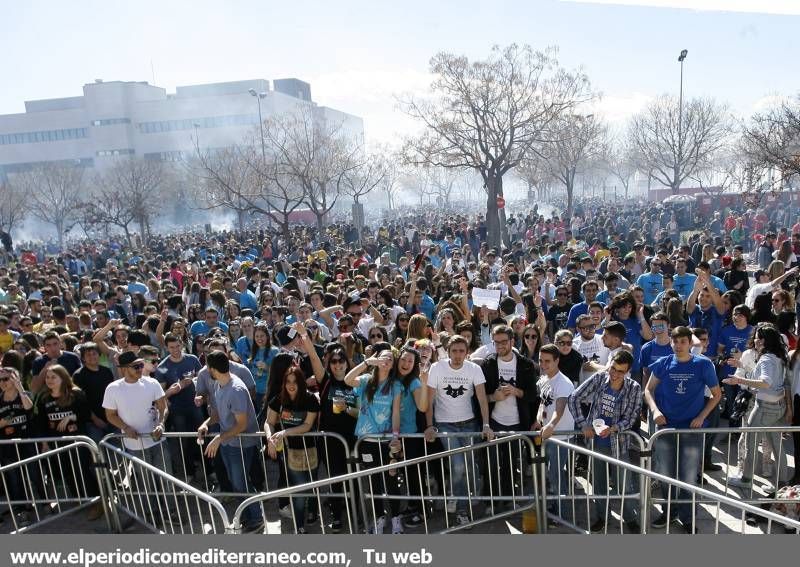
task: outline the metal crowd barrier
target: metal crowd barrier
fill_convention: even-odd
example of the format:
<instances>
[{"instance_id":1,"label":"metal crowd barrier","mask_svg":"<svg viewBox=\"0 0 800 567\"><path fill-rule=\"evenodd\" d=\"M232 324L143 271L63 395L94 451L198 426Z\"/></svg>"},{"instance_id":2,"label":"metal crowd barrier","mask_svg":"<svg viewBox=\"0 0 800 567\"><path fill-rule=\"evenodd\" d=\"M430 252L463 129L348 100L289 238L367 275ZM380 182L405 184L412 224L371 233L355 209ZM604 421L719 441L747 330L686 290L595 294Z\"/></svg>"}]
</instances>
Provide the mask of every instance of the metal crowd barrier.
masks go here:
<instances>
[{"instance_id":1,"label":"metal crowd barrier","mask_svg":"<svg viewBox=\"0 0 800 567\"><path fill-rule=\"evenodd\" d=\"M643 467L643 457L646 453L644 440L637 432L629 430L615 436L616 447L601 445L595 436L587 444L582 432L558 432L545 442L544 457L539 464L541 477L546 480L546 490L542 491L543 506L552 522L579 532L586 532L597 520L604 520L603 531L609 531L609 525L616 523L617 527L611 531L624 534L626 519L628 531L642 532L637 519L643 515L642 509L647 501L639 478L616 465L623 463L636 464ZM563 443L574 441L569 447L576 446L589 447L587 452L572 451L560 444L552 444L554 438ZM627 440L628 450L623 450L623 439ZM619 456L611 457L615 453Z\"/></svg>"},{"instance_id":2,"label":"metal crowd barrier","mask_svg":"<svg viewBox=\"0 0 800 567\"><path fill-rule=\"evenodd\" d=\"M607 468L615 467L622 476L623 486L626 479L631 476L637 478L644 489L640 493L643 497L643 502L640 507L640 514L637 520L640 533L660 532L660 528L651 528L649 521L652 504L661 503L662 513L670 519L679 505L689 506L690 517L684 525L684 529L697 534L697 524L712 517L701 503L714 503L717 510L713 530L715 534L724 532L722 519L718 511L724 507L737 513L725 519L732 524L739 523L739 529L729 528L734 533L746 533L746 516L751 516L766 524L765 533L772 533L773 528L780 526L786 531L794 531L800 534L800 522L785 516L726 495L717 493L691 483L682 481L574 444L568 443L560 439L551 438L545 442L545 454L555 448L566 453L569 461L576 455L584 455L594 461L594 467L603 466ZM573 522L550 512L550 518L581 533L589 533L590 525ZM666 496L663 500L654 501L649 498L649 491L653 481L666 488ZM584 496L587 500L604 499L602 494L590 493L587 488ZM635 497L622 494L613 496L623 505L626 499ZM671 529L672 521L667 521L664 529L666 533L675 532ZM541 462L542 474L545 474L546 464ZM689 495L684 497L677 497L678 491ZM611 533L605 525L601 531ZM646 451L644 459L650 459Z\"/></svg>"},{"instance_id":3,"label":"metal crowd barrier","mask_svg":"<svg viewBox=\"0 0 800 567\"><path fill-rule=\"evenodd\" d=\"M117 524L122 528L116 508L120 509L130 517L155 533L186 534L225 533L229 525L228 516L223 506L217 499L169 474L150 463L121 449L109 440L104 439L99 445L105 452L108 465L107 475L115 497L115 511Z\"/></svg>"},{"instance_id":4,"label":"metal crowd barrier","mask_svg":"<svg viewBox=\"0 0 800 567\"><path fill-rule=\"evenodd\" d=\"M54 437L0 440L0 450L4 464L0 468L0 485L3 491L3 499L0 504L4 506L3 514L8 514L11 522L9 533L21 533L39 528L80 510L95 506L102 506L102 515L110 532L113 528L109 505L109 489L104 472L102 458L97 446L90 438L83 436Z\"/></svg>"},{"instance_id":5,"label":"metal crowd barrier","mask_svg":"<svg viewBox=\"0 0 800 567\"><path fill-rule=\"evenodd\" d=\"M693 442L694 447L699 445L700 454L698 484L716 495L735 495L739 500L755 506L768 507L780 504L800 504L797 500L779 498L777 489L789 480L787 446L784 435L800 432L800 427L780 427L745 427L739 428L665 429L655 432L649 440L647 447L648 458L644 465L651 470L680 470L681 443ZM744 461L744 452L747 444L753 444L753 466L744 472L751 480L749 487L732 486L728 479L734 472L741 477ZM777 447L769 447L775 456L776 463L771 474L762 471L758 474L758 464L771 459L768 450L759 457L759 439L770 438L777 439ZM717 522L728 514L717 497L700 501L707 508L711 508ZM659 462L659 444L675 445L675 461ZM711 457L711 464L722 466L717 476L707 469L709 453ZM650 496L651 503L663 504L666 499L663 495L657 497ZM752 515L746 515L753 525L758 519ZM781 462L787 463L781 476ZM721 457L717 459L713 451L720 451ZM795 472L799 463L794 462ZM686 501L672 500L680 504ZM699 435L700 441L694 441Z\"/></svg>"},{"instance_id":6,"label":"metal crowd barrier","mask_svg":"<svg viewBox=\"0 0 800 567\"><path fill-rule=\"evenodd\" d=\"M479 494L480 483L475 484L475 476L467 479L470 490L466 495L455 496L447 487L447 481L441 483L441 491L430 491L430 485L423 482L423 473L445 470L444 463L451 463L454 458L461 457L467 462L479 462L482 454L503 448L511 449L518 447L535 456L536 450L530 436L513 434L499 437L488 443L471 444L383 464L327 479L314 481L252 496L240 504L233 516L233 531L240 531L244 509L253 505L275 509L263 503L273 502L281 498L315 498L313 506L323 511L322 499L324 494L330 495L332 486L338 484L353 487L354 482L358 487L362 528L372 527L380 515L377 511L378 502L385 500L401 501L407 504L416 501L421 505L420 515L425 519L419 529L425 533L445 533L467 528L533 509L538 504L538 491L535 466L528 469L522 461L512 481L513 491L508 495L501 496L490 493L484 497ZM460 502L467 503L470 514L468 523L457 525L444 514L442 520L434 518L431 503L442 502L446 510L447 502ZM416 496L407 491L389 493L385 479L403 477L410 480L415 474L423 492ZM355 491L350 488L352 508L344 531L351 533L364 533L358 531L354 498ZM449 438L474 438L472 434L453 434ZM422 435L404 436L404 445ZM484 503L484 516L478 516L478 503ZM510 508L499 509L499 501L510 502ZM356 446L356 452L364 450L363 441ZM321 531L325 534L327 529L323 521ZM532 477L528 483L524 480L528 474ZM542 526L543 516L539 516L539 525ZM438 435L446 440L447 433Z\"/></svg>"},{"instance_id":7,"label":"metal crowd barrier","mask_svg":"<svg viewBox=\"0 0 800 567\"><path fill-rule=\"evenodd\" d=\"M252 438L257 440L255 456L247 469L242 454L242 467L247 470L245 491L234 491L219 452L213 460L204 455L206 444L215 435L211 432L200 444L196 432L164 433L164 441L148 450L156 462L164 468L164 479L146 485L147 496L163 499L175 498L175 493L181 493L176 487L191 487L191 494L201 493L232 512L237 503L255 493L270 493L286 486L290 473L286 456L289 451L281 451L276 460L268 458L266 441L264 432L240 435L239 438ZM299 439L305 449L314 449L318 456L316 466L310 468L311 478L322 478L350 472L350 451L347 441L339 434L324 432L310 432L303 435L285 437L286 441ZM185 506L187 517L170 523L160 517L159 509L143 506L148 500L135 489L124 487L123 494L140 496L141 503L134 507L136 500L127 499L126 512L156 531L173 530L176 524L179 530L188 529L186 523L190 518L206 531L218 532L217 522L199 522L201 514L195 506ZM291 502L281 499L278 509L280 516L298 525ZM115 448L124 439L121 434L106 436L100 446ZM329 499L335 496L340 498L353 497L352 491L341 491L337 494L328 494ZM114 465L116 451L108 456L112 473L115 469ZM324 517L320 505L310 512L317 517ZM262 504L261 514L264 518L273 511L264 509ZM192 460L193 470L187 466L187 458ZM180 531L177 533L195 533Z\"/></svg>"}]
</instances>

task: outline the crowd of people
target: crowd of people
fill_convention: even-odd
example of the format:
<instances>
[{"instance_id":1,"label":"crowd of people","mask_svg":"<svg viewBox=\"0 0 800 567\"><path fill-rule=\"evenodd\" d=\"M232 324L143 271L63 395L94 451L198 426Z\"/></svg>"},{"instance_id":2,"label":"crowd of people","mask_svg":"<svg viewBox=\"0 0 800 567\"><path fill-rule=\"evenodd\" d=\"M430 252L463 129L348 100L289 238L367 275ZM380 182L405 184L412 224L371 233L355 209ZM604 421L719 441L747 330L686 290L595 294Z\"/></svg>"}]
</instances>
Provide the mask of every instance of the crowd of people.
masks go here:
<instances>
[{"instance_id":1,"label":"crowd of people","mask_svg":"<svg viewBox=\"0 0 800 567\"><path fill-rule=\"evenodd\" d=\"M112 433L124 434L124 449L164 470L192 479L200 465L190 439L163 439L164 432L195 432L205 439L204 452L228 492L247 493L259 486L252 462L263 458L284 463L283 482L292 487L315 478L322 456L298 436L315 430L339 433L352 445L361 438L360 466L368 468L397 457L400 437L416 432L425 435L402 443L406 458L420 455L439 433L473 432L491 440L496 432L540 431L543 439L580 432L596 451L628 460L628 430L644 435L659 428L797 424L800 406L796 303L800 226L791 226L783 210L721 211L700 223L684 211L646 203L579 203L572 216L540 213L536 205L508 216L502 245L490 246L483 216L433 211L406 211L360 230L335 222L322 231L296 226L283 235L261 226L242 232L187 233L156 237L136 250L117 242L79 242L53 255L32 244L9 250L0 266L0 439L86 435L97 441ZM669 436L656 446L656 470L695 485L699 473L721 468L700 436L685 436L677 443ZM397 499L386 499L370 529L399 533L424 521L414 504L402 510ZM449 509L458 525L472 522L466 506L468 460L455 456L449 472L457 498ZM738 470L730 485L752 487L759 435L742 435ZM548 489L559 495L567 482L567 456L560 450L548 452ZM788 473L785 451L799 443L787 444L771 433L766 443L776 454L775 486L799 480ZM687 503L655 517L656 528L673 521L689 531L695 514ZM293 498L291 516L299 533L319 518L303 498ZM597 494L624 490L602 466L591 481ZM327 523L334 532L342 529L344 502L333 498ZM264 519L255 504L243 515L244 530L261 530ZM608 519L604 502L592 511L592 531L602 531ZM346 471L344 452L325 456L332 475ZM622 517L631 530L638 531L637 511L626 506ZM500 291L496 305L476 299L475 290ZM20 454L2 445L2 464L13 462ZM20 498L22 479L18 477L5 488ZM500 457L497 467L502 485L508 460ZM257 449L256 432L263 432L268 451ZM454 436L450 449L470 441Z\"/></svg>"}]
</instances>

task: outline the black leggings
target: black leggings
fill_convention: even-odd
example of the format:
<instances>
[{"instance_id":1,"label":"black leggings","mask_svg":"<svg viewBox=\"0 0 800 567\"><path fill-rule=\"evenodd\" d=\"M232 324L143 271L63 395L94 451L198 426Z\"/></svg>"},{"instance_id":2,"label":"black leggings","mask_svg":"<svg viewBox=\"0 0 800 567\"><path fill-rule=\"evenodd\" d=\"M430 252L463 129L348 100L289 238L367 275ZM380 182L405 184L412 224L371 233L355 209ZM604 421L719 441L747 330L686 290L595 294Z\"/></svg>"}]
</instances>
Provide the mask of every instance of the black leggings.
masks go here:
<instances>
[{"instance_id":1,"label":"black leggings","mask_svg":"<svg viewBox=\"0 0 800 567\"><path fill-rule=\"evenodd\" d=\"M373 496L376 517L383 515L386 511L390 512L392 517L399 515L400 505L400 499L388 499L388 503L377 495L385 492L390 495L400 495L399 486L397 480L397 476L386 473L362 479L362 488L366 494L370 492ZM388 442L362 441L360 455L362 470L389 464L389 451ZM372 511L368 506L367 511L368 518ZM396 474L400 474L400 468Z\"/></svg>"}]
</instances>

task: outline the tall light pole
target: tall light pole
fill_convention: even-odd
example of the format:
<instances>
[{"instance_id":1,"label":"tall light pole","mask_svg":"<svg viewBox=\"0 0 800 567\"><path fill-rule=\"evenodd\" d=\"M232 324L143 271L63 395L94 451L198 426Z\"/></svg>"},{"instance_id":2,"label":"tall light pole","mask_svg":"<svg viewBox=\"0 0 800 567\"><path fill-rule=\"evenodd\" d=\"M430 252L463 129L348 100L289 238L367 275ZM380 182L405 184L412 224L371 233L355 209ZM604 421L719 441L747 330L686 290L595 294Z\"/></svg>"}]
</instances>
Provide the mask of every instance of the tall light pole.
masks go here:
<instances>
[{"instance_id":1,"label":"tall light pole","mask_svg":"<svg viewBox=\"0 0 800 567\"><path fill-rule=\"evenodd\" d=\"M680 52L678 60L680 64L680 81L679 100L679 104L678 139L679 149L683 148L682 147L682 118L683 96L683 63L689 51L685 49Z\"/></svg>"},{"instance_id":2,"label":"tall light pole","mask_svg":"<svg viewBox=\"0 0 800 567\"><path fill-rule=\"evenodd\" d=\"M262 167L266 167L265 145L263 123L261 107L261 100L267 97L267 92L258 92L251 87L248 91L250 95L256 98L258 109L261 143L262 163ZM269 226L271 226L270 207L269 199L265 198L267 210L267 221Z\"/></svg>"}]
</instances>

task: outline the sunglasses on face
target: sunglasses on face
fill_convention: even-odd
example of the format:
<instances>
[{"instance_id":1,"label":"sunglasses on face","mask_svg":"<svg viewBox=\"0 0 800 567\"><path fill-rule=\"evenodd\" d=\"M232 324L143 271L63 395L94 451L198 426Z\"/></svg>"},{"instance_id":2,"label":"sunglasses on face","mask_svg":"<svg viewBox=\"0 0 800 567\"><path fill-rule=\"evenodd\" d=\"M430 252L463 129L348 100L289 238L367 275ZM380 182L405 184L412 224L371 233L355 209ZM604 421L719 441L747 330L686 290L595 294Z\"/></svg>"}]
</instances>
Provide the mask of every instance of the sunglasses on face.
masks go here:
<instances>
[{"instance_id":1,"label":"sunglasses on face","mask_svg":"<svg viewBox=\"0 0 800 567\"><path fill-rule=\"evenodd\" d=\"M144 368L144 363L138 363L128 366L128 368L135 370L143 370Z\"/></svg>"},{"instance_id":2,"label":"sunglasses on face","mask_svg":"<svg viewBox=\"0 0 800 567\"><path fill-rule=\"evenodd\" d=\"M529 340L532 339L538 339L537 335L533 334L526 334L525 333L524 338Z\"/></svg>"},{"instance_id":3,"label":"sunglasses on face","mask_svg":"<svg viewBox=\"0 0 800 567\"><path fill-rule=\"evenodd\" d=\"M370 334L369 337L371 339L382 339L384 338L382 334L378 333L374 334Z\"/></svg>"},{"instance_id":4,"label":"sunglasses on face","mask_svg":"<svg viewBox=\"0 0 800 567\"><path fill-rule=\"evenodd\" d=\"M574 343L570 340L568 341L561 340L563 341L558 341L555 343L559 346L570 346Z\"/></svg>"},{"instance_id":5,"label":"sunglasses on face","mask_svg":"<svg viewBox=\"0 0 800 567\"><path fill-rule=\"evenodd\" d=\"M333 364L343 364L347 361L343 358L331 358L330 363Z\"/></svg>"}]
</instances>

